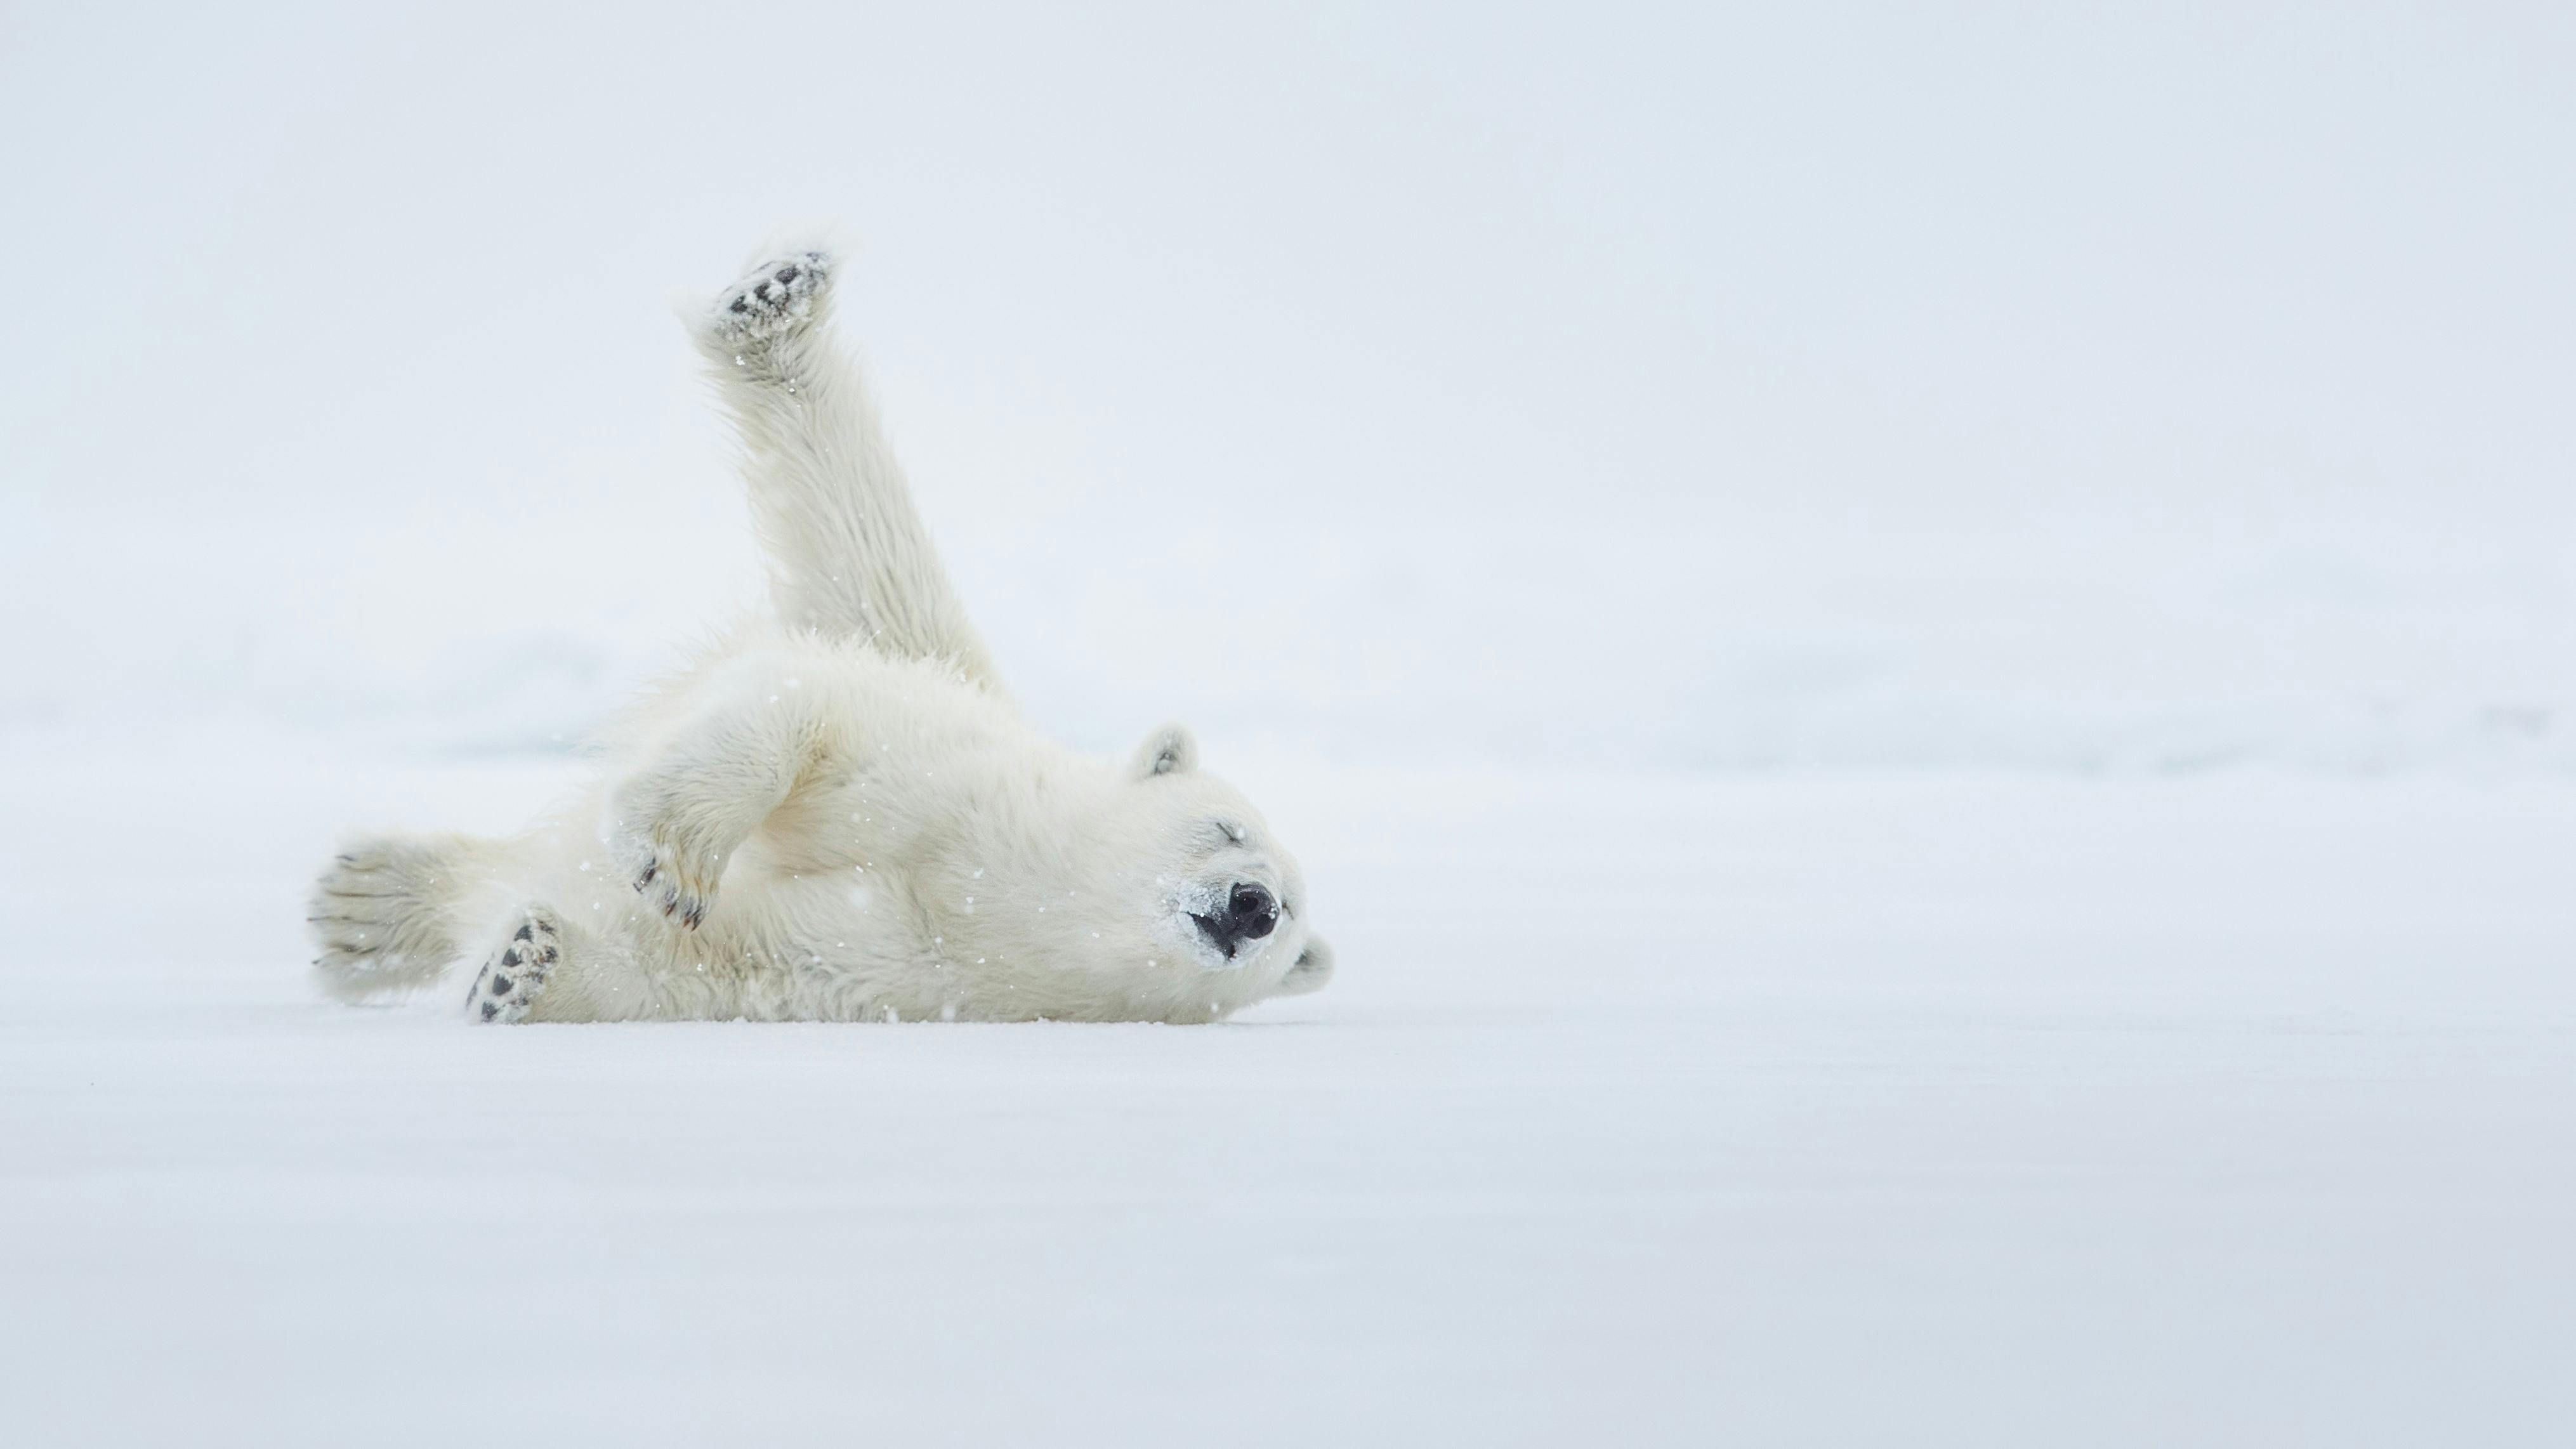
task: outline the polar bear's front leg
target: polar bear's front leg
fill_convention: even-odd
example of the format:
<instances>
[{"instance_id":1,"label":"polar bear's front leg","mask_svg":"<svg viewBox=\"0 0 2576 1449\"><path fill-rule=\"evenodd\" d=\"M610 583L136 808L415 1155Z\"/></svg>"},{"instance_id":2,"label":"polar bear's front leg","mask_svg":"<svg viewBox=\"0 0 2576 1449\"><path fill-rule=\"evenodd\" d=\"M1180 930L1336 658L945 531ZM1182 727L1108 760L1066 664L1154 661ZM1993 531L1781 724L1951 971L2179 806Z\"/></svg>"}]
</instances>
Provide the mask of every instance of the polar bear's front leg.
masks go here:
<instances>
[{"instance_id":1,"label":"polar bear's front leg","mask_svg":"<svg viewBox=\"0 0 2576 1449\"><path fill-rule=\"evenodd\" d=\"M647 764L621 782L612 793L607 840L637 890L686 927L695 929L713 906L722 875L734 852L784 803L816 753L822 724L795 684L759 661L746 661L718 683L713 701L695 717L663 740Z\"/></svg>"}]
</instances>

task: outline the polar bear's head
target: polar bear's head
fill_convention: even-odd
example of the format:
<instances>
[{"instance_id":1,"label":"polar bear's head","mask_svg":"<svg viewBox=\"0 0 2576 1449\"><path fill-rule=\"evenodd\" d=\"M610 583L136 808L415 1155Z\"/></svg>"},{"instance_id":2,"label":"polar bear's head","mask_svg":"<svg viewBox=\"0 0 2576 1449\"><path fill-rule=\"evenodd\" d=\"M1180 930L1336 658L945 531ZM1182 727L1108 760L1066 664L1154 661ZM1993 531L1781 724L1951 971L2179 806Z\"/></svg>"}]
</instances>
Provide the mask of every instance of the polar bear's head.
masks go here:
<instances>
[{"instance_id":1,"label":"polar bear's head","mask_svg":"<svg viewBox=\"0 0 2576 1449\"><path fill-rule=\"evenodd\" d=\"M955 819L962 828L923 873L924 902L954 901L933 926L936 944L949 952L965 946L977 964L1008 964L1007 987L1042 1014L1203 1021L1269 997L1318 991L1333 974L1333 953L1311 929L1304 875L1241 793L1197 767L1197 748L1186 730L1167 725L1119 764L1052 754L1029 757L1042 768L1006 770L974 789Z\"/></svg>"},{"instance_id":2,"label":"polar bear's head","mask_svg":"<svg viewBox=\"0 0 2576 1449\"><path fill-rule=\"evenodd\" d=\"M1272 834L1257 810L1234 788L1199 769L1196 742L1185 728L1169 724L1150 735L1129 760L1124 783L1132 839L1152 869L1143 902L1152 935L1181 961L1203 973L1241 973L1248 998L1319 991L1328 981L1334 965L1329 946L1311 930L1304 879L1295 860Z\"/></svg>"}]
</instances>

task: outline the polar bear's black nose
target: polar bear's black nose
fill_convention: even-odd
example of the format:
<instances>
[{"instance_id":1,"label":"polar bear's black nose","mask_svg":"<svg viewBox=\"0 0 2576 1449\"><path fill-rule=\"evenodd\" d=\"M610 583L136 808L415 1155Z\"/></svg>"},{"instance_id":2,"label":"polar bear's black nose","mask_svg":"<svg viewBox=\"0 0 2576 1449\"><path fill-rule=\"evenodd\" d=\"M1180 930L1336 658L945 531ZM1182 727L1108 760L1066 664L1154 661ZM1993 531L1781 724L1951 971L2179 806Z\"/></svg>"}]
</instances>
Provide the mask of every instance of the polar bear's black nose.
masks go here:
<instances>
[{"instance_id":1,"label":"polar bear's black nose","mask_svg":"<svg viewBox=\"0 0 2576 1449\"><path fill-rule=\"evenodd\" d=\"M1234 885L1229 897L1227 919L1232 932L1242 938L1257 939L1268 935L1275 926L1277 912L1276 903L1267 890L1258 885L1246 883Z\"/></svg>"},{"instance_id":2,"label":"polar bear's black nose","mask_svg":"<svg viewBox=\"0 0 2576 1449\"><path fill-rule=\"evenodd\" d=\"M1232 886L1222 913L1193 916L1203 934L1229 957L1234 955L1241 942L1267 936L1275 927L1278 913L1276 901L1266 889L1256 884L1239 883Z\"/></svg>"}]
</instances>

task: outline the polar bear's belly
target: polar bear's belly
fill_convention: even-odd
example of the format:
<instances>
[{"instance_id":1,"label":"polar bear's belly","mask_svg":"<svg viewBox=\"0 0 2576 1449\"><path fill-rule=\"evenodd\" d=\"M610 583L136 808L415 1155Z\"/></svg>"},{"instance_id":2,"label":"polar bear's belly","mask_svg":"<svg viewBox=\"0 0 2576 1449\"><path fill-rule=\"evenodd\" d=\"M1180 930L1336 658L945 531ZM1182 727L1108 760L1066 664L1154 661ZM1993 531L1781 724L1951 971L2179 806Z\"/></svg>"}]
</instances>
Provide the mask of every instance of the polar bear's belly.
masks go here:
<instances>
[{"instance_id":1,"label":"polar bear's belly","mask_svg":"<svg viewBox=\"0 0 2576 1449\"><path fill-rule=\"evenodd\" d=\"M888 872L855 867L843 872L788 872L736 881L732 872L705 945L738 958L747 1015L816 1020L924 1019L978 1014L964 1009L974 996L973 973L951 959L940 936L923 934L907 905L903 884Z\"/></svg>"}]
</instances>

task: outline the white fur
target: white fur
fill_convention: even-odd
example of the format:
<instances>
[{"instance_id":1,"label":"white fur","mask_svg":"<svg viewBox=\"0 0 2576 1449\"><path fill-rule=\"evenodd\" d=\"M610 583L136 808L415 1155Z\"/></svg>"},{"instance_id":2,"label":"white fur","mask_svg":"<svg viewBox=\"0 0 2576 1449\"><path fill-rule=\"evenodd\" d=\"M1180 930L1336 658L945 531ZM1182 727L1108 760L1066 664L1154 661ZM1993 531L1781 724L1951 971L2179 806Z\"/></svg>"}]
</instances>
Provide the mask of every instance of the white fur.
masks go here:
<instances>
[{"instance_id":1,"label":"white fur","mask_svg":"<svg viewBox=\"0 0 2576 1449\"><path fill-rule=\"evenodd\" d=\"M761 1019L1213 1020L1266 996L1319 989L1332 971L1329 949L1309 930L1303 878L1246 800L1198 768L1187 731L1167 726L1121 765L1073 754L1034 733L1000 691L989 659L940 568L854 368L828 344L833 258L814 247L786 252L726 291L693 329L740 434L758 531L770 559L776 620L746 625L648 698L606 735L604 773L576 799L510 841L433 836L356 842L339 855L317 883L313 914L323 987L348 999L432 983L460 960L481 960L467 1004L469 1020ZM1240 884L1259 885L1280 904L1276 928L1227 955L1196 924Z\"/></svg>"}]
</instances>

